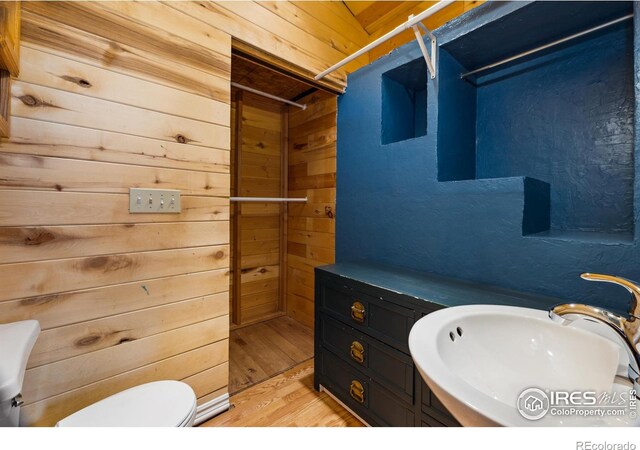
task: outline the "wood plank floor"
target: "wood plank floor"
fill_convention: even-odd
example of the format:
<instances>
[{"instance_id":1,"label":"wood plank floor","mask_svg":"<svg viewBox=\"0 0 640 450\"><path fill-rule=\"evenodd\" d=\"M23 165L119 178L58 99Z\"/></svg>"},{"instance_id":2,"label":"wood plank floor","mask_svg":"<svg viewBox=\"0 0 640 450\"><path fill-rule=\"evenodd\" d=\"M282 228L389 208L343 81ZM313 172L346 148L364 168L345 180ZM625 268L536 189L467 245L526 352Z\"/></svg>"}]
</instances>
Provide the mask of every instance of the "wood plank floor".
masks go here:
<instances>
[{"instance_id":1,"label":"wood plank floor","mask_svg":"<svg viewBox=\"0 0 640 450\"><path fill-rule=\"evenodd\" d=\"M283 372L304 361L311 359L314 353L313 330L286 316L282 316L268 321L232 330L230 334L230 372L229 391L231 395Z\"/></svg>"},{"instance_id":2,"label":"wood plank floor","mask_svg":"<svg viewBox=\"0 0 640 450\"><path fill-rule=\"evenodd\" d=\"M247 389L231 397L232 406L230 410L217 416L201 425L205 427L230 427L238 426L256 427L277 426L327 427L364 426L355 417L325 393L318 393L313 387L313 360L308 360L277 376Z\"/></svg>"}]
</instances>

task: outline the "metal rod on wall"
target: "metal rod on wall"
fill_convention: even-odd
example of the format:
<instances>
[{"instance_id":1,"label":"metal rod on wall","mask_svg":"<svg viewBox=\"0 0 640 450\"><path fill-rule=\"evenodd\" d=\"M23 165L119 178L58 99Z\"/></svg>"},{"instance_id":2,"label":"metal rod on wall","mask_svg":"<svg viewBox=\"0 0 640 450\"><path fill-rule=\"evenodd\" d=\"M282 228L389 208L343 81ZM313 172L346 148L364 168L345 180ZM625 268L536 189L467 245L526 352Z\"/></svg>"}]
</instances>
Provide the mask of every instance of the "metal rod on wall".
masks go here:
<instances>
[{"instance_id":1,"label":"metal rod on wall","mask_svg":"<svg viewBox=\"0 0 640 450\"><path fill-rule=\"evenodd\" d=\"M319 80L364 54L406 30L412 29L412 27L427 18L446 7L455 2L455 0L442 0L421 13L414 16L402 24L392 30L341 61L337 63L315 76L315 80Z\"/></svg>"},{"instance_id":2,"label":"metal rod on wall","mask_svg":"<svg viewBox=\"0 0 640 450\"><path fill-rule=\"evenodd\" d=\"M634 14L630 14L619 18L580 32L566 37L518 54L468 72L461 74L461 79L463 79L474 74L490 69L538 52L563 43L568 41L605 28L616 24L634 17Z\"/></svg>"},{"instance_id":3,"label":"metal rod on wall","mask_svg":"<svg viewBox=\"0 0 640 450\"><path fill-rule=\"evenodd\" d=\"M290 105L295 106L302 109L302 110L306 110L307 106L306 104L301 104L267 93L235 82L231 82L231 86L259 95L264 97L283 102Z\"/></svg>"}]
</instances>

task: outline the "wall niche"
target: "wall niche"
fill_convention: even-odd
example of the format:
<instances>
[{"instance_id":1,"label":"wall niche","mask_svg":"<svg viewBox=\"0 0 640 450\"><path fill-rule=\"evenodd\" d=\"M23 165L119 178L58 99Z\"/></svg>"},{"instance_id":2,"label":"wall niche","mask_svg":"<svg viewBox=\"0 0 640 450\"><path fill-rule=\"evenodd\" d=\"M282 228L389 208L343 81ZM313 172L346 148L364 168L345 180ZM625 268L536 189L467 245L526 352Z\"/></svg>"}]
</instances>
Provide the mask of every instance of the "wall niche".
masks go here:
<instances>
[{"instance_id":1,"label":"wall niche","mask_svg":"<svg viewBox=\"0 0 640 450\"><path fill-rule=\"evenodd\" d=\"M600 2L592 14L576 14L573 5L561 6L554 2L552 23L542 9L551 7L543 4L527 7L488 26L478 28L440 47L440 73L438 137L438 182L523 176L549 184L549 210L536 213L549 216L548 230L535 230L534 236L603 241L629 241L633 239L634 165L634 118L635 114L633 37L633 20L627 20L552 48L484 72L462 79L461 74L535 47L632 13L633 4L626 2ZM502 41L494 43L498 35Z\"/></svg>"},{"instance_id":2,"label":"wall niche","mask_svg":"<svg viewBox=\"0 0 640 450\"><path fill-rule=\"evenodd\" d=\"M427 134L427 86L428 74L424 59L420 58L382 74L382 122L381 141L383 145L423 136Z\"/></svg>"}]
</instances>

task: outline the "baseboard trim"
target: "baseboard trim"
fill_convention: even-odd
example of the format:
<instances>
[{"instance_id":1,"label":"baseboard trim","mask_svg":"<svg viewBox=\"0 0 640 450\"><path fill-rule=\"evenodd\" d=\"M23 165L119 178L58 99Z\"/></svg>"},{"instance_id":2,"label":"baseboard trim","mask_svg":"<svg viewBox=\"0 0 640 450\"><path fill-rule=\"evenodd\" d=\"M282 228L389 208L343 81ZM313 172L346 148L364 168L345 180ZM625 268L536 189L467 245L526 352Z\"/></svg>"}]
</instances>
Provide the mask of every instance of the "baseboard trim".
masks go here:
<instances>
[{"instance_id":1,"label":"baseboard trim","mask_svg":"<svg viewBox=\"0 0 640 450\"><path fill-rule=\"evenodd\" d=\"M361 422L367 426L367 427L371 427L372 426L363 419L356 413L333 394L326 388L321 384L319 386L320 388L320 392L324 392L325 393L334 400L338 403Z\"/></svg>"},{"instance_id":2,"label":"baseboard trim","mask_svg":"<svg viewBox=\"0 0 640 450\"><path fill-rule=\"evenodd\" d=\"M230 408L229 394L226 393L207 402L197 407L195 420L194 421L194 426L199 425L217 415L226 411Z\"/></svg>"}]
</instances>

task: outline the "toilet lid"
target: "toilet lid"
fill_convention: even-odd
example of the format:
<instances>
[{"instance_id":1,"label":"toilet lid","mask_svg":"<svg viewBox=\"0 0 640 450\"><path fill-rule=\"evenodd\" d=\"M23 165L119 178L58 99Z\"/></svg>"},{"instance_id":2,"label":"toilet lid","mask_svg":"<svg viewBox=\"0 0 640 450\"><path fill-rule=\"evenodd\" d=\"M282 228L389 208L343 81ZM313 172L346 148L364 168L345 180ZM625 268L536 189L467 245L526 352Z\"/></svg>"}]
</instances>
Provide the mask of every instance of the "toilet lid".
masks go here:
<instances>
[{"instance_id":1,"label":"toilet lid","mask_svg":"<svg viewBox=\"0 0 640 450\"><path fill-rule=\"evenodd\" d=\"M196 408L196 397L190 386L183 382L167 380L149 383L134 387L116 394L91 405L75 413L60 421L56 426L65 427L179 427L189 420Z\"/></svg>"}]
</instances>

